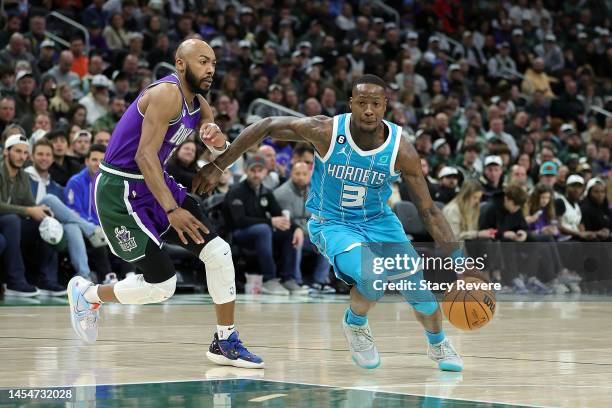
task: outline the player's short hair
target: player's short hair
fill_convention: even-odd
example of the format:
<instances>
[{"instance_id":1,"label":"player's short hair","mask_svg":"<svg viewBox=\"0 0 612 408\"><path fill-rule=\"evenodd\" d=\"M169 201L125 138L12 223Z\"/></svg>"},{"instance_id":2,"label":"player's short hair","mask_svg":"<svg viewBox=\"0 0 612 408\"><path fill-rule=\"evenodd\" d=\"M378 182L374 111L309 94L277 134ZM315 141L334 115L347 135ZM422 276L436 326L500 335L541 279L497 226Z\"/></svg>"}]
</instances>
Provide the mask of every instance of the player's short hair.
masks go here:
<instances>
[{"instance_id":1,"label":"player's short hair","mask_svg":"<svg viewBox=\"0 0 612 408\"><path fill-rule=\"evenodd\" d=\"M106 151L106 146L102 144L93 144L87 153L86 158L90 158L92 152L99 152L104 154Z\"/></svg>"},{"instance_id":2,"label":"player's short hair","mask_svg":"<svg viewBox=\"0 0 612 408\"><path fill-rule=\"evenodd\" d=\"M372 84L377 85L383 88L383 90L387 90L387 85L385 81L381 78L375 75L369 74L367 74L360 77L353 82L352 88L353 92L357 86L361 84Z\"/></svg>"},{"instance_id":3,"label":"player's short hair","mask_svg":"<svg viewBox=\"0 0 612 408\"><path fill-rule=\"evenodd\" d=\"M511 183L504 190L504 195L516 205L522 208L527 200L527 193L521 186L517 184Z\"/></svg>"},{"instance_id":4,"label":"player's short hair","mask_svg":"<svg viewBox=\"0 0 612 408\"><path fill-rule=\"evenodd\" d=\"M45 138L41 138L33 145L32 150L32 155L34 155L38 147L39 148L41 146L46 146L52 149L53 151L53 146L50 140Z\"/></svg>"}]
</instances>

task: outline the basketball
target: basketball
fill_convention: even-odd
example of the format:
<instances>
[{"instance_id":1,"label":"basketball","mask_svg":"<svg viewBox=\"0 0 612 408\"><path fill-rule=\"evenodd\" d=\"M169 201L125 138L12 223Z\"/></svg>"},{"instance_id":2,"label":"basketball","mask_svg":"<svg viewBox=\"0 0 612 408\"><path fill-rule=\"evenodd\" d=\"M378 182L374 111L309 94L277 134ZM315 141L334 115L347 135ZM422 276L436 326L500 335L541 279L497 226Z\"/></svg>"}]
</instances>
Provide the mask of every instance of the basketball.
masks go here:
<instances>
[{"instance_id":1,"label":"basketball","mask_svg":"<svg viewBox=\"0 0 612 408\"><path fill-rule=\"evenodd\" d=\"M482 280L471 277L467 277L454 283L450 289L446 291L442 304L442 309L444 314L452 325L462 330L469 331L479 329L489 323L492 319L495 311L496 301L495 294L490 290L479 289L478 286L485 283Z\"/></svg>"}]
</instances>

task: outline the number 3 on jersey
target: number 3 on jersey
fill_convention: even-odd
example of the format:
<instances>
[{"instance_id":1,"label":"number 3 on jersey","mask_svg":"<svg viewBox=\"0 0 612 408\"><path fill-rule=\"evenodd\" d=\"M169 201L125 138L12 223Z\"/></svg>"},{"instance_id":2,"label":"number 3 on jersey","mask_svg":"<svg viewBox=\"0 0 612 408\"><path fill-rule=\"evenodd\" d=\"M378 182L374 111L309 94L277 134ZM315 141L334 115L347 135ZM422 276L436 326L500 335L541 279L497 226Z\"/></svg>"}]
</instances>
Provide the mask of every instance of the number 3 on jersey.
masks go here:
<instances>
[{"instance_id":1,"label":"number 3 on jersey","mask_svg":"<svg viewBox=\"0 0 612 408\"><path fill-rule=\"evenodd\" d=\"M341 205L344 207L356 207L363 206L363 204L366 192L366 187L349 185L344 185L343 188Z\"/></svg>"}]
</instances>

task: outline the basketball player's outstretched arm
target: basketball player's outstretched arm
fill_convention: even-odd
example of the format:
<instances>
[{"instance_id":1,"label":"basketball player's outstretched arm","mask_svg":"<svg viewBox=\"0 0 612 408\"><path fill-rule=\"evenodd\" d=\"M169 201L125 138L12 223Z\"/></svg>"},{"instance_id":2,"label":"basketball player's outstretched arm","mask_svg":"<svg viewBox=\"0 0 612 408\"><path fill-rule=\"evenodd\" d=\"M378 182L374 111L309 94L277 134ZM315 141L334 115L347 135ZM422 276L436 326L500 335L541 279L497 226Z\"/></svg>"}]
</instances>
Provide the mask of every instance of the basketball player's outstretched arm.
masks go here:
<instances>
[{"instance_id":1,"label":"basketball player's outstretched arm","mask_svg":"<svg viewBox=\"0 0 612 408\"><path fill-rule=\"evenodd\" d=\"M193 180L193 191L199 193L210 193L218 183L221 173L220 169L225 169L238 159L242 154L252 146L258 144L268 135L277 140L296 141L305 141L311 143L316 150L322 157L326 154L329 147L333 123L333 119L325 116L303 118L287 117L271 117L260 120L245 128L238 137L231 145L227 151L201 169Z\"/></svg>"},{"instance_id":2,"label":"basketball player's outstretched arm","mask_svg":"<svg viewBox=\"0 0 612 408\"><path fill-rule=\"evenodd\" d=\"M443 215L442 211L436 206L431 197L421 168L419 156L413 146L406 140L402 138L400 145L395 165L396 171L400 171L409 188L409 193L412 201L416 206L427 230L435 241L444 250L450 253L459 247L453 232L449 224Z\"/></svg>"},{"instance_id":3,"label":"basketball player's outstretched arm","mask_svg":"<svg viewBox=\"0 0 612 408\"><path fill-rule=\"evenodd\" d=\"M188 244L185 235L189 235L195 243L203 243L204 241L198 229L205 233L209 232L207 228L187 211L179 208L164 179L162 167L158 155L170 122L181 114L182 104L182 97L177 87L169 84L160 84L147 91L139 101L140 112L144 112L144 117L142 125L140 142L136 153L135 160L145 180L147 186L163 209L167 212L170 224L174 227L184 244Z\"/></svg>"}]
</instances>

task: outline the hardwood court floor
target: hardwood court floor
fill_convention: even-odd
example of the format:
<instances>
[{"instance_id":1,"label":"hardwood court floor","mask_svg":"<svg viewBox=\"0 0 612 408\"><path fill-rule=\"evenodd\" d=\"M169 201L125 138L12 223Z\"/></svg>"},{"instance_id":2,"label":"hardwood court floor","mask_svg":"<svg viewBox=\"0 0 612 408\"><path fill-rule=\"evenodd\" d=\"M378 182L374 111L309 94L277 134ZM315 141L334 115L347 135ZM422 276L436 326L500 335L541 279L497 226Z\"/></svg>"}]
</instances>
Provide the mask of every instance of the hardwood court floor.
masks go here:
<instances>
[{"instance_id":1,"label":"hardwood court floor","mask_svg":"<svg viewBox=\"0 0 612 408\"><path fill-rule=\"evenodd\" d=\"M84 401L98 399L98 406L170 406L239 407L251 404L255 406L328 406L357 407L418 406L423 407L477 406L477 401L505 404L575 407L612 407L612 298L558 298L554 301L499 302L495 320L482 330L469 333L457 331L447 323L444 328L465 360L465 371L461 373L441 373L425 355L426 340L410 309L397 298L387 298L371 312L370 321L382 359L381 367L374 370L361 370L350 359L340 322L347 297L333 297L321 300L311 298L241 297L238 307L238 328L246 345L266 360L265 371L217 367L204 358L214 329L214 313L209 298L199 295L178 295L167 304L142 306L105 305L102 309L100 337L94 346L83 345L72 333L64 300L42 301L49 304L0 302L0 325L0 388L29 388L78 385L78 397ZM0 393L0 407L15 404L3 389Z\"/></svg>"}]
</instances>

